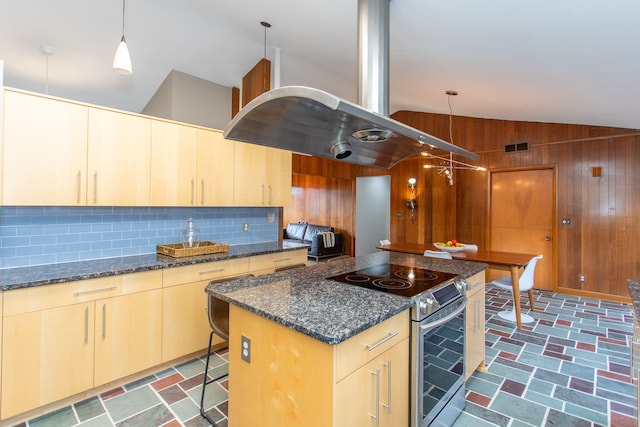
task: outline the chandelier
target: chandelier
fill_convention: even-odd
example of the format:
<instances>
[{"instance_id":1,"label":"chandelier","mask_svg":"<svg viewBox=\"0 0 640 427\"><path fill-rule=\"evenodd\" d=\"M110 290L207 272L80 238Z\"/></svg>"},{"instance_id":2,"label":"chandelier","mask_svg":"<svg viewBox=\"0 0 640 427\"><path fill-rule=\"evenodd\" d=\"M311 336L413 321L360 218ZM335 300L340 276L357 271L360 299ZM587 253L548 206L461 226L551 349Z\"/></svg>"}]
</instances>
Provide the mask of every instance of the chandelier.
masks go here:
<instances>
[{"instance_id":1,"label":"chandelier","mask_svg":"<svg viewBox=\"0 0 640 427\"><path fill-rule=\"evenodd\" d=\"M462 169L482 171L486 171L486 168L469 164L464 162L457 161L453 159L453 153L450 152L448 158L442 157L426 152L421 152L423 156L440 160L440 165L432 164L424 165L423 168L428 169L437 169L438 176L442 176L448 181L449 185L454 185L454 170L456 169L461 170ZM448 96L449 116L449 135L450 143L454 145L452 129L452 111L451 96L458 96L458 92L453 90L445 91Z\"/></svg>"}]
</instances>

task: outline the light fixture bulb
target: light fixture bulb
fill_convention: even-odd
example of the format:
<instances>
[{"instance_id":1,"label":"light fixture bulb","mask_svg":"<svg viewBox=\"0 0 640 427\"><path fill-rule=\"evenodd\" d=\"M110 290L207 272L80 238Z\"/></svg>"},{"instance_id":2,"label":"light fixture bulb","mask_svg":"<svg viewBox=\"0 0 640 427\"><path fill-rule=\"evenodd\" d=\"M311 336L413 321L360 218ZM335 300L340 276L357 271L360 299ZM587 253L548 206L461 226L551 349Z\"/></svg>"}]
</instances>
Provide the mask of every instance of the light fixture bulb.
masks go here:
<instances>
[{"instance_id":1,"label":"light fixture bulb","mask_svg":"<svg viewBox=\"0 0 640 427\"><path fill-rule=\"evenodd\" d=\"M118 74L125 75L132 75L132 65L130 56L128 48L124 37L123 35L121 41L119 44L114 57L112 69Z\"/></svg>"}]
</instances>

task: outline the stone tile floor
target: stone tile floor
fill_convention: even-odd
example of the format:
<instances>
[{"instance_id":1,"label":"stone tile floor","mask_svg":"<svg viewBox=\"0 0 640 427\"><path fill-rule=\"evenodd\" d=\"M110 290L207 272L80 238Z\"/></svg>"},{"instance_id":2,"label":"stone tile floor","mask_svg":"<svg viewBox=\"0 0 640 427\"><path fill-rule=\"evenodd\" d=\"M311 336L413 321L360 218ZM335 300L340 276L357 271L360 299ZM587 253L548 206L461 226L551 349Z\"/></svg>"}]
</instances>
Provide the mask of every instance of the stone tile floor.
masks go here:
<instances>
[{"instance_id":1,"label":"stone tile floor","mask_svg":"<svg viewBox=\"0 0 640 427\"><path fill-rule=\"evenodd\" d=\"M518 332L513 323L501 319L496 313L512 306L510 293L488 285L486 295L486 357L488 372L484 374L475 372L467 384L467 400L465 409L453 426L497 426L510 427L533 426L638 426L634 414L635 392L630 380L630 341L632 337L632 315L628 305L535 290L535 312L528 311L528 298L522 295L523 312L528 312L536 320ZM199 414L199 402L204 364L202 357L157 373L153 375L24 423L19 427L116 426L185 426L192 427L209 425ZM207 387L206 406L220 427L227 427L227 377ZM223 351L215 355L210 375L216 377L226 371L227 353Z\"/></svg>"},{"instance_id":2,"label":"stone tile floor","mask_svg":"<svg viewBox=\"0 0 640 427\"><path fill-rule=\"evenodd\" d=\"M68 427L72 426L93 427L147 427L156 426L175 427L182 426L191 427L210 426L209 422L200 416L199 408L206 354L201 357L156 373L152 375L34 419L19 425L19 427ZM216 422L219 427L227 427L227 403L228 377L226 376L207 386L204 403L208 413ZM211 355L209 374L209 378L216 378L227 373L228 353L225 349Z\"/></svg>"},{"instance_id":3,"label":"stone tile floor","mask_svg":"<svg viewBox=\"0 0 640 427\"><path fill-rule=\"evenodd\" d=\"M527 294L522 297L523 311L535 318L533 323L523 325L523 330L517 331L513 324L497 316L497 312L512 308L511 294L489 285L486 292L486 351L487 373L474 373L467 383L466 408L453 426L613 426L617 427L638 426L634 415L635 391L630 378L630 347L633 331L633 317L628 305L542 291L535 291L535 312L529 311Z\"/></svg>"}]
</instances>

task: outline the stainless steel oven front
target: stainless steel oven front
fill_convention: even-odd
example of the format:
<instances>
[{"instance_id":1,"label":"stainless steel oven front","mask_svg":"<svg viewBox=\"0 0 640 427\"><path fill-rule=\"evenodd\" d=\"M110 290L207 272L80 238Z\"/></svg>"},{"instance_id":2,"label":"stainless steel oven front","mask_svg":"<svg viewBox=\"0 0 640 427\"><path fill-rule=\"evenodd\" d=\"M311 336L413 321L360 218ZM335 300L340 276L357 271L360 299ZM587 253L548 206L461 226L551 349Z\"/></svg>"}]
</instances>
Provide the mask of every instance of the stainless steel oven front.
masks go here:
<instances>
[{"instance_id":1,"label":"stainless steel oven front","mask_svg":"<svg viewBox=\"0 0 640 427\"><path fill-rule=\"evenodd\" d=\"M432 427L451 426L465 406L465 391L464 382L465 316L466 298L463 294L443 307L421 319L417 319L413 316L412 324L411 361L411 427Z\"/></svg>"}]
</instances>

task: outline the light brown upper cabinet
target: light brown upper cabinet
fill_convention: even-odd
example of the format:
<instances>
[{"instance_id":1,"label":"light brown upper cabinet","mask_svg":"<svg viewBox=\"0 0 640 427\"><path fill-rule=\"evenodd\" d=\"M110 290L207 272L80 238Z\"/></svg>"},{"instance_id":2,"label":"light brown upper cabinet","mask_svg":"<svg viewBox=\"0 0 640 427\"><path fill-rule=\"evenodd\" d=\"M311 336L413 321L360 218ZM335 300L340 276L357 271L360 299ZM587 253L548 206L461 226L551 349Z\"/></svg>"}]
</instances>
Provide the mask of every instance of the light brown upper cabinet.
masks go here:
<instances>
[{"instance_id":1,"label":"light brown upper cabinet","mask_svg":"<svg viewBox=\"0 0 640 427\"><path fill-rule=\"evenodd\" d=\"M152 120L151 161L151 204L155 206L193 206L196 202L196 128L178 125L174 123Z\"/></svg>"},{"instance_id":2,"label":"light brown upper cabinet","mask_svg":"<svg viewBox=\"0 0 640 427\"><path fill-rule=\"evenodd\" d=\"M234 202L235 206L289 206L291 199L291 152L283 150L251 144L241 143L236 143L235 147Z\"/></svg>"},{"instance_id":3,"label":"light brown upper cabinet","mask_svg":"<svg viewBox=\"0 0 640 427\"><path fill-rule=\"evenodd\" d=\"M235 164L234 151L235 142L224 139L222 132L213 130L197 129L197 181L198 185L197 194L198 204L202 206L234 206L234 192L233 181Z\"/></svg>"},{"instance_id":4,"label":"light brown upper cabinet","mask_svg":"<svg viewBox=\"0 0 640 427\"><path fill-rule=\"evenodd\" d=\"M288 206L291 199L291 152L228 140L219 131L93 106L5 88L2 158L2 175L0 200L3 205L58 206Z\"/></svg>"},{"instance_id":5,"label":"light brown upper cabinet","mask_svg":"<svg viewBox=\"0 0 640 427\"><path fill-rule=\"evenodd\" d=\"M4 95L4 114L2 156L2 205L66 205L73 206L86 204L87 160L87 128L88 106L81 105L40 96L5 90Z\"/></svg>"},{"instance_id":6,"label":"light brown upper cabinet","mask_svg":"<svg viewBox=\"0 0 640 427\"><path fill-rule=\"evenodd\" d=\"M177 123L152 120L151 165L151 204L155 206L233 206L233 187L231 183L233 176L233 141L224 140L220 131L203 129Z\"/></svg>"},{"instance_id":7,"label":"light brown upper cabinet","mask_svg":"<svg viewBox=\"0 0 640 427\"><path fill-rule=\"evenodd\" d=\"M92 206L150 206L151 123L151 119L145 117L113 111L94 108L89 108L88 160L88 178L87 205Z\"/></svg>"},{"instance_id":8,"label":"light brown upper cabinet","mask_svg":"<svg viewBox=\"0 0 640 427\"><path fill-rule=\"evenodd\" d=\"M136 115L101 109L53 98L15 91L5 90L3 136L2 193L2 205L83 206L148 206L150 199L150 140L151 128L150 119Z\"/></svg>"}]
</instances>

